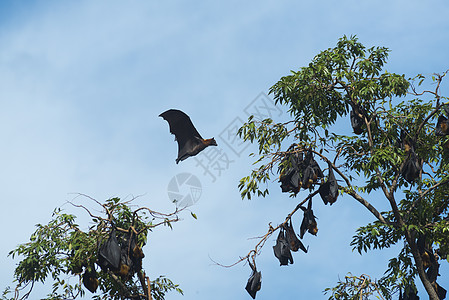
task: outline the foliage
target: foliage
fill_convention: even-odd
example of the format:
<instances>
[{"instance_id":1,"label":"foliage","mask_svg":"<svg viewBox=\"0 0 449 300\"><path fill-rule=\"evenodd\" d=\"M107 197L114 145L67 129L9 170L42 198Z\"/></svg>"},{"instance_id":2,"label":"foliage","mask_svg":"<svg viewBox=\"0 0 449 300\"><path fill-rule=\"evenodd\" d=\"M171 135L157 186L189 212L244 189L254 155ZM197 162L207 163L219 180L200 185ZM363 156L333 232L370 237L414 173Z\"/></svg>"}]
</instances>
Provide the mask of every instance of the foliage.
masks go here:
<instances>
[{"instance_id":1,"label":"foliage","mask_svg":"<svg viewBox=\"0 0 449 300\"><path fill-rule=\"evenodd\" d=\"M119 198L111 198L102 204L94 199L88 198L98 205L102 207L104 216L95 216L86 206L72 203L73 206L84 209L89 215L92 223L88 230L83 231L80 226L75 215L66 213L60 208L55 209L49 223L45 225L40 224L36 225L37 229L31 236L29 242L20 245L9 253L13 258L20 258L14 274L17 284L13 298L8 297L11 293L9 288L4 291L2 299L27 299L30 295L36 282L43 282L53 281L52 290L45 299L73 299L84 296L86 292L86 286L83 282L84 277L93 272L97 276L94 280L98 286L99 292L94 293L91 299L149 299L162 300L167 292L174 290L182 294L182 290L170 280L162 275L151 282L151 298L148 294L148 286L149 280L141 266L143 251L138 265L134 269L134 273L129 272L125 274L111 268L104 268L99 262L99 247L111 236L111 229L117 230L116 236L122 243L125 238L134 234L135 238L136 249L140 251L146 245L148 233L155 227L161 225L171 226L172 222L178 221L177 212L169 214L162 214L143 207L132 209L130 204L132 200L124 201ZM19 294L27 288L29 289L22 295Z\"/></svg>"},{"instance_id":2,"label":"foliage","mask_svg":"<svg viewBox=\"0 0 449 300\"><path fill-rule=\"evenodd\" d=\"M242 197L250 199L252 195L265 196L269 194L268 188L263 188L277 169L280 175L280 181L296 178L289 190L291 196L296 197L301 187L309 194L279 227L273 228L264 236L264 240L289 220L301 205L318 194L326 179L317 173L313 179L305 179L307 163L301 158L309 152L336 173L340 195L349 197L360 203L375 217L375 221L358 229L351 244L360 254L371 249L385 249L403 242L403 247L398 257L391 260L384 277L376 282L380 292L387 300L397 290L413 283L418 275L431 299L438 299L436 292L439 263L448 255L449 227L448 209L449 205L449 149L447 115L449 108L444 105L449 99L440 95L440 86L446 73L432 75L433 90L418 91L427 78L421 74L407 80L405 76L383 71L390 51L384 47L365 48L356 37L343 36L335 47L323 51L313 58L309 65L282 78L269 89L276 104L287 107L292 120L284 123L277 123L271 119L257 120L252 117L239 129L239 134L243 139L257 144L259 149L255 168L250 175L241 179L239 185ZM363 278L348 277L345 283L346 296L332 299L353 299L360 289L346 288L360 286ZM379 196L374 197L373 191L380 191L391 210L382 213L375 207L380 201ZM300 161L294 172L288 158L295 154ZM261 249L256 246L244 259L255 258ZM345 124L351 124L354 134L347 134L351 127ZM440 131L435 134L436 122ZM341 281L337 288L334 292L342 287ZM412 99L403 100L406 95Z\"/></svg>"}]
</instances>

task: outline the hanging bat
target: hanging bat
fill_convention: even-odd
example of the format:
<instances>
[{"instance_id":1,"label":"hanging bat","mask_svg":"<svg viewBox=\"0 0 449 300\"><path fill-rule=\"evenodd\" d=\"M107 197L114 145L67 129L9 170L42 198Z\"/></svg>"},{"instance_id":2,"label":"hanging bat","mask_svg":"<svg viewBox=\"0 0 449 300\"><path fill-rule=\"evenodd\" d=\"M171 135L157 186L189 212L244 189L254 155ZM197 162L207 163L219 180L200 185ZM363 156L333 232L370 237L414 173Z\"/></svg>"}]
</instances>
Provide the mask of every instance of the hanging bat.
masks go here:
<instances>
[{"instance_id":1,"label":"hanging bat","mask_svg":"<svg viewBox=\"0 0 449 300\"><path fill-rule=\"evenodd\" d=\"M447 117L443 115L440 115L438 119L437 124L435 129L435 133L438 137L439 136L449 135L449 122ZM446 115L449 115L449 106L445 104L444 108Z\"/></svg>"},{"instance_id":2,"label":"hanging bat","mask_svg":"<svg viewBox=\"0 0 449 300\"><path fill-rule=\"evenodd\" d=\"M289 246L292 251L296 252L300 249L306 253L309 251L307 250L303 244L298 238L293 229L292 222L290 218L289 223L284 224L284 226L286 233L285 235L288 242Z\"/></svg>"},{"instance_id":3,"label":"hanging bat","mask_svg":"<svg viewBox=\"0 0 449 300\"><path fill-rule=\"evenodd\" d=\"M409 284L404 289L404 293L403 293L401 288L400 291L399 300L419 300L419 296L417 295L417 291L416 287Z\"/></svg>"},{"instance_id":4,"label":"hanging bat","mask_svg":"<svg viewBox=\"0 0 449 300\"><path fill-rule=\"evenodd\" d=\"M351 110L350 115L351 125L355 134L359 134L363 133L362 126L362 120L359 115L354 112L354 110Z\"/></svg>"},{"instance_id":5,"label":"hanging bat","mask_svg":"<svg viewBox=\"0 0 449 300\"><path fill-rule=\"evenodd\" d=\"M90 292L95 293L96 289L97 290L99 283L98 278L97 280L97 275L94 268L93 267L90 271L86 269L85 273L83 275L83 283L84 285Z\"/></svg>"},{"instance_id":6,"label":"hanging bat","mask_svg":"<svg viewBox=\"0 0 449 300\"><path fill-rule=\"evenodd\" d=\"M305 157L304 161L304 165L305 167L303 171L302 183L302 187L305 189L310 188L313 184L317 182L318 178L322 178L324 176L318 164L314 159L313 157L313 153L309 150Z\"/></svg>"},{"instance_id":7,"label":"hanging bat","mask_svg":"<svg viewBox=\"0 0 449 300\"><path fill-rule=\"evenodd\" d=\"M418 178L422 168L417 156L412 147L409 152L408 156L401 170L401 173L404 178L407 182L411 183L416 179Z\"/></svg>"},{"instance_id":8,"label":"hanging bat","mask_svg":"<svg viewBox=\"0 0 449 300\"><path fill-rule=\"evenodd\" d=\"M329 202L331 205L336 202L338 195L338 185L335 176L333 172L332 165L329 161L328 163L329 169L329 175L327 181L319 187L319 192L322 199L326 206Z\"/></svg>"},{"instance_id":9,"label":"hanging bat","mask_svg":"<svg viewBox=\"0 0 449 300\"><path fill-rule=\"evenodd\" d=\"M284 230L281 226L279 234L277 238L276 244L273 248L274 253L276 257L279 261L281 266L284 265L293 264L293 259L292 254L291 254L289 245L284 235Z\"/></svg>"},{"instance_id":10,"label":"hanging bat","mask_svg":"<svg viewBox=\"0 0 449 300\"><path fill-rule=\"evenodd\" d=\"M281 188L282 192L288 192L293 191L294 193L298 193L301 186L302 186L301 177L301 170L303 166L303 157L302 153L292 153L294 154L289 154L285 157L283 159L279 167L280 171L280 176L279 180L281 183ZM284 170L282 171L282 167Z\"/></svg>"},{"instance_id":11,"label":"hanging bat","mask_svg":"<svg viewBox=\"0 0 449 300\"><path fill-rule=\"evenodd\" d=\"M170 132L175 135L175 139L178 143L178 156L176 160L177 164L191 156L194 156L209 146L218 146L214 138L208 139L203 139L194 126L189 116L180 110L171 109L164 112L159 115L161 117L169 123Z\"/></svg>"},{"instance_id":12,"label":"hanging bat","mask_svg":"<svg viewBox=\"0 0 449 300\"><path fill-rule=\"evenodd\" d=\"M97 263L102 269L110 268L111 270L115 270L119 268L120 262L121 252L121 248L117 240L115 229L115 227L113 227L110 233L108 240L103 243L99 248L99 251Z\"/></svg>"},{"instance_id":13,"label":"hanging bat","mask_svg":"<svg viewBox=\"0 0 449 300\"><path fill-rule=\"evenodd\" d=\"M447 291L437 283L435 281L434 286L434 287L437 292L437 294L440 300L442 300L446 298Z\"/></svg>"},{"instance_id":14,"label":"hanging bat","mask_svg":"<svg viewBox=\"0 0 449 300\"><path fill-rule=\"evenodd\" d=\"M400 135L400 141L401 149L405 151L407 154L412 148L414 149L415 144L412 139L411 139L407 137L407 133L403 130L401 130Z\"/></svg>"},{"instance_id":15,"label":"hanging bat","mask_svg":"<svg viewBox=\"0 0 449 300\"><path fill-rule=\"evenodd\" d=\"M300 238L302 239L306 231L314 235L316 235L318 231L317 225L316 218L313 213L312 206L312 199L310 199L308 204L307 209L301 206L300 208L304 211L304 215L303 220L300 227Z\"/></svg>"},{"instance_id":16,"label":"hanging bat","mask_svg":"<svg viewBox=\"0 0 449 300\"><path fill-rule=\"evenodd\" d=\"M252 274L248 280L248 281L245 288L252 298L255 299L257 291L259 291L261 288L261 273L260 271L258 272L255 266L253 266L250 262L250 266L252 270Z\"/></svg>"}]
</instances>

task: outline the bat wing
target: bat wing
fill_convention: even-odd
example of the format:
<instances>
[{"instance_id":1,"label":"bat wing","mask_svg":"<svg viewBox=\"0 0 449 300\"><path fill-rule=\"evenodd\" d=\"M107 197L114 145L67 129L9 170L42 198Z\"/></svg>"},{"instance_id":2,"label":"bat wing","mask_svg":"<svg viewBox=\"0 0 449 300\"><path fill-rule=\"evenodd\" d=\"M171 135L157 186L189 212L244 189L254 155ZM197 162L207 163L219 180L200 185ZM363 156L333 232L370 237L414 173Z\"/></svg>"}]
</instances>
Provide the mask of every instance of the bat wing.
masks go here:
<instances>
[{"instance_id":1,"label":"bat wing","mask_svg":"<svg viewBox=\"0 0 449 300\"><path fill-rule=\"evenodd\" d=\"M283 229L281 227L275 246L273 246L273 250L276 257L279 261L281 266L284 265L293 264L293 259L292 254L291 254L289 245L284 235Z\"/></svg>"},{"instance_id":2,"label":"bat wing","mask_svg":"<svg viewBox=\"0 0 449 300\"><path fill-rule=\"evenodd\" d=\"M362 125L362 121L360 117L353 111L355 110L351 110L350 114L350 118L351 124L353 128L354 133L356 134L360 134L363 132Z\"/></svg>"},{"instance_id":3,"label":"bat wing","mask_svg":"<svg viewBox=\"0 0 449 300\"><path fill-rule=\"evenodd\" d=\"M252 298L255 299L257 291L259 291L261 287L261 274L260 270L258 273L256 270L254 270L252 275L251 276L248 280L247 284L245 288Z\"/></svg>"},{"instance_id":4,"label":"bat wing","mask_svg":"<svg viewBox=\"0 0 449 300\"><path fill-rule=\"evenodd\" d=\"M178 159L182 157L189 152L203 140L201 136L196 129L188 115L179 110L171 109L164 112L159 115L161 117L169 123L170 132L175 135L175 138L178 143Z\"/></svg>"},{"instance_id":5,"label":"bat wing","mask_svg":"<svg viewBox=\"0 0 449 300\"><path fill-rule=\"evenodd\" d=\"M99 257L100 265L107 267L111 266L114 270L118 268L120 263L121 249L118 243L115 232L115 228L113 228L107 241L100 246L99 253Z\"/></svg>"},{"instance_id":6,"label":"bat wing","mask_svg":"<svg viewBox=\"0 0 449 300\"><path fill-rule=\"evenodd\" d=\"M307 253L307 250L303 244L298 238L294 231L293 227L291 223L291 219L290 218L290 223L288 223L285 225L286 229L286 238L292 251L296 252L300 249Z\"/></svg>"},{"instance_id":7,"label":"bat wing","mask_svg":"<svg viewBox=\"0 0 449 300\"><path fill-rule=\"evenodd\" d=\"M319 192L321 197L323 201L326 205L329 203L332 205L337 199L338 195L338 184L334 175L331 163L329 161L329 175L327 181L319 187Z\"/></svg>"}]
</instances>

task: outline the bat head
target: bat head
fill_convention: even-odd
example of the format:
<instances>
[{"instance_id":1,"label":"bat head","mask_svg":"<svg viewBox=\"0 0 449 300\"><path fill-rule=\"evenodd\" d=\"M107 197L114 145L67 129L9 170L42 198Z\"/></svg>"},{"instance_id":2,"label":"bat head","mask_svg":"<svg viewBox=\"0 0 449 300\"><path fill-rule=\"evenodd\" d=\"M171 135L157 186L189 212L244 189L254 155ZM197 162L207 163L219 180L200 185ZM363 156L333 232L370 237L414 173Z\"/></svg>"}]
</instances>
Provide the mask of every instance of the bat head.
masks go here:
<instances>
[{"instance_id":1,"label":"bat head","mask_svg":"<svg viewBox=\"0 0 449 300\"><path fill-rule=\"evenodd\" d=\"M217 143L214 138L210 138L212 139L205 139L204 141L207 146L217 146Z\"/></svg>"}]
</instances>

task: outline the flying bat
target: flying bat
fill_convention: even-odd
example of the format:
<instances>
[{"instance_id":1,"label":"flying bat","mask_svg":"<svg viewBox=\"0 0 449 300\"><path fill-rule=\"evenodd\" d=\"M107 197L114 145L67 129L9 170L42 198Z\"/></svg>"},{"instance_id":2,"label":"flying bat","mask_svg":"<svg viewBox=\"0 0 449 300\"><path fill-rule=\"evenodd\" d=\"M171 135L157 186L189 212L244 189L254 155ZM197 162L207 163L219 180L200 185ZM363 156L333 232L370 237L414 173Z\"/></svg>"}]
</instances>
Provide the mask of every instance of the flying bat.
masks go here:
<instances>
[{"instance_id":1,"label":"flying bat","mask_svg":"<svg viewBox=\"0 0 449 300\"><path fill-rule=\"evenodd\" d=\"M178 144L178 156L176 160L177 164L191 156L194 156L209 146L218 146L214 138L208 139L203 139L194 126L189 116L180 110L171 109L164 112L159 115L161 117L169 123L170 133L175 134L175 139Z\"/></svg>"}]
</instances>

